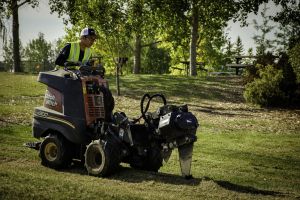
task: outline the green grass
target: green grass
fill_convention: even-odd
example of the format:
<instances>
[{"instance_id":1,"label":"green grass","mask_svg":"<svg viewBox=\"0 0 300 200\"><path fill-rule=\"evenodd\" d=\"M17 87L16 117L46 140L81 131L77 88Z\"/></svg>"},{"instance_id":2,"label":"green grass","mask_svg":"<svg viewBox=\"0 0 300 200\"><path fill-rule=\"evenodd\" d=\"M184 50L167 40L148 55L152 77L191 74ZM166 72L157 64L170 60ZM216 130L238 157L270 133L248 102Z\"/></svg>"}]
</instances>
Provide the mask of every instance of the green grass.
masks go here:
<instances>
[{"instance_id":1,"label":"green grass","mask_svg":"<svg viewBox=\"0 0 300 200\"><path fill-rule=\"evenodd\" d=\"M37 151L23 147L24 142L37 140L31 137L31 125L33 107L42 105L45 86L36 82L36 76L24 75L15 75L0 72L0 199L150 199L296 199L300 198L300 110L262 109L246 104L242 97L243 86L240 77L226 77L188 78L183 76L153 75L133 75L121 77L121 97L115 97L116 104L115 111L124 111L129 117L137 117L140 113L139 108L140 98L145 92L165 94L169 103L180 104L187 103L190 109L197 117L200 123L200 127L197 132L198 140L195 144L192 165L193 180L185 180L180 175L177 151L174 151L168 163L163 166L158 173L151 173L132 169L123 163L119 172L107 178L90 177L83 168L75 165L68 169L58 171L44 167L40 163ZM114 77L108 77L111 89L115 95L115 82ZM152 111L159 106L161 102L154 102L151 107Z\"/></svg>"}]
</instances>

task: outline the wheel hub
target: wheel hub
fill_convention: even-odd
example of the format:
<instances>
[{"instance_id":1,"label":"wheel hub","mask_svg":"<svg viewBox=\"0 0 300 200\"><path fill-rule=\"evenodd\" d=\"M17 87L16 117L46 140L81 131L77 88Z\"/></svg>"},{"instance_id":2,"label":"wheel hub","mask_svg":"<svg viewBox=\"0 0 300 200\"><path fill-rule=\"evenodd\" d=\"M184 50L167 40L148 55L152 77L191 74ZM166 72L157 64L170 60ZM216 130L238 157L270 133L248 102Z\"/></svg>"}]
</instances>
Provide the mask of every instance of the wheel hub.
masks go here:
<instances>
[{"instance_id":1,"label":"wheel hub","mask_svg":"<svg viewBox=\"0 0 300 200\"><path fill-rule=\"evenodd\" d=\"M45 158L50 161L54 161L57 157L58 151L58 149L55 143L51 142L52 143L48 143L45 147Z\"/></svg>"},{"instance_id":2,"label":"wheel hub","mask_svg":"<svg viewBox=\"0 0 300 200\"><path fill-rule=\"evenodd\" d=\"M89 163L91 166L91 167L95 168L99 168L101 166L102 162L102 157L100 152L98 151L96 150L98 149L93 149L90 153L91 159Z\"/></svg>"}]
</instances>

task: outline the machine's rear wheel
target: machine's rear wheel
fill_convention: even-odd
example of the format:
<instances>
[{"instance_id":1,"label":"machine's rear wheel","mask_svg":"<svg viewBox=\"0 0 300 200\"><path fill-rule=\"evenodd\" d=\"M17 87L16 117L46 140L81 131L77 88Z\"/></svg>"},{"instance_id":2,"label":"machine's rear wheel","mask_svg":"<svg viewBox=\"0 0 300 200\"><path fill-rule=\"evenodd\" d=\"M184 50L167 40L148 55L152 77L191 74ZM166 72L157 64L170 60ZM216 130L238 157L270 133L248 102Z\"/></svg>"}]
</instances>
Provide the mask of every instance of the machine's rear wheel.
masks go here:
<instances>
[{"instance_id":1,"label":"machine's rear wheel","mask_svg":"<svg viewBox=\"0 0 300 200\"><path fill-rule=\"evenodd\" d=\"M40 149L40 153L41 161L42 165L52 168L56 169L65 167L69 165L71 161L72 157L70 152L71 152L70 146L66 140L61 136L60 137L56 135L49 135L51 136L47 136L41 144Z\"/></svg>"},{"instance_id":2,"label":"machine's rear wheel","mask_svg":"<svg viewBox=\"0 0 300 200\"><path fill-rule=\"evenodd\" d=\"M118 166L120 162L119 160L119 156L117 151L117 147L113 147L109 142L102 143L102 142L98 140L96 141L92 141L87 147L85 154L85 166L89 174L97 176L106 176L114 172Z\"/></svg>"}]
</instances>

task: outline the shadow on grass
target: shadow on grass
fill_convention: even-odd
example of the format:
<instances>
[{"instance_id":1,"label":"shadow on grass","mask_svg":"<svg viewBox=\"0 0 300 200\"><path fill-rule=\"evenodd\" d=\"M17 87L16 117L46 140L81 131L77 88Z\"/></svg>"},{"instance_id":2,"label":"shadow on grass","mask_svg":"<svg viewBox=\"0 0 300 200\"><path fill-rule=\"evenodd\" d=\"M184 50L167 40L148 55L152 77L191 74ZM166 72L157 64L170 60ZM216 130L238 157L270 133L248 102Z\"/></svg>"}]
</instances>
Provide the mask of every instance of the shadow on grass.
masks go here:
<instances>
[{"instance_id":1,"label":"shadow on grass","mask_svg":"<svg viewBox=\"0 0 300 200\"><path fill-rule=\"evenodd\" d=\"M232 78L220 79L221 78L204 77L190 78L178 76L155 76L145 75L143 76L132 76L122 77L121 84L121 94L136 100L139 100L144 93L163 93L167 97L180 97L181 101L188 101L193 98L195 99L210 100L218 100L220 99L225 102L232 102L239 103L244 102L242 95L242 88L240 83L241 79ZM113 94L115 89L113 84Z\"/></svg>"},{"instance_id":2,"label":"shadow on grass","mask_svg":"<svg viewBox=\"0 0 300 200\"><path fill-rule=\"evenodd\" d=\"M283 196L286 195L280 192L279 192L267 190L263 190L259 189L249 186L245 186L232 183L227 181L219 180L214 180L208 177L203 177L202 180L211 181L212 181L219 186L227 190L233 191L234 192L251 194L256 195L276 196Z\"/></svg>"},{"instance_id":3,"label":"shadow on grass","mask_svg":"<svg viewBox=\"0 0 300 200\"><path fill-rule=\"evenodd\" d=\"M213 181L221 187L228 190L237 192L242 193L248 193L258 195L263 195L280 196L284 196L284 194L279 192L264 190L257 189L253 187L249 186L244 186L231 183L227 181L214 180L216 181Z\"/></svg>"},{"instance_id":4,"label":"shadow on grass","mask_svg":"<svg viewBox=\"0 0 300 200\"><path fill-rule=\"evenodd\" d=\"M177 175L164 173L160 172L152 172L135 169L128 167L120 166L117 171L113 174L109 176L108 176L104 178L115 180L117 180L130 183L142 183L147 184L148 181L151 185L152 183L153 182L157 182L176 185L188 185L192 186L199 185L201 181L202 180L198 178L186 179L181 176ZM88 176L88 174L82 163L78 162L79 163L76 162L67 169L61 170L60 171L67 173L77 174L84 175Z\"/></svg>"},{"instance_id":5,"label":"shadow on grass","mask_svg":"<svg viewBox=\"0 0 300 200\"><path fill-rule=\"evenodd\" d=\"M88 175L87 171L84 166L84 162L82 162L78 160L73 160L72 165L67 168L58 170L63 172L70 173L84 175Z\"/></svg>"},{"instance_id":6,"label":"shadow on grass","mask_svg":"<svg viewBox=\"0 0 300 200\"><path fill-rule=\"evenodd\" d=\"M159 173L134 169L128 167L120 166L118 170L113 174L105 178L107 179L116 180L124 182L133 183L141 183L150 185L155 183L161 183L175 185L195 186L199 185L203 181L212 181L219 186L227 190L240 193L246 193L255 195L282 196L286 195L280 192L267 190L263 190L259 189L249 186L245 186L232 183L227 181L219 180L214 180L208 177L186 179L181 176L177 175L158 172ZM78 164L73 165L68 169L62 170L67 173L71 173L83 175L87 175L88 176L87 172L83 166L77 163Z\"/></svg>"},{"instance_id":7,"label":"shadow on grass","mask_svg":"<svg viewBox=\"0 0 300 200\"><path fill-rule=\"evenodd\" d=\"M153 182L158 182L167 184L178 185L183 185L192 186L199 185L201 181L202 180L198 178L186 179L183 177L178 175L170 174L159 172L152 172L140 170L135 169L127 167L120 167L119 171L115 174L107 178L111 179L123 181L132 183L136 183L149 182L150 184Z\"/></svg>"},{"instance_id":8,"label":"shadow on grass","mask_svg":"<svg viewBox=\"0 0 300 200\"><path fill-rule=\"evenodd\" d=\"M195 186L199 185L203 181L212 181L219 186L227 190L240 193L246 193L255 195L276 196L285 196L285 194L280 192L265 190L258 189L251 186L247 186L235 184L227 181L221 180L215 180L208 177L186 179L181 176L177 175L160 172L152 172L134 169L129 167L120 166L118 170L113 174L105 178L109 180L116 180L124 182L133 183L140 183L147 184L151 185L157 183L161 183L175 185ZM74 164L68 169L63 170L63 172L84 175L88 176L88 174L84 167L82 163L79 162Z\"/></svg>"},{"instance_id":9,"label":"shadow on grass","mask_svg":"<svg viewBox=\"0 0 300 200\"><path fill-rule=\"evenodd\" d=\"M233 117L237 116L242 117L248 117L252 115L248 114L234 113L225 112L222 112L218 111L215 109L197 108L198 109L194 109L198 112L200 112L212 115L224 116L229 117Z\"/></svg>"}]
</instances>

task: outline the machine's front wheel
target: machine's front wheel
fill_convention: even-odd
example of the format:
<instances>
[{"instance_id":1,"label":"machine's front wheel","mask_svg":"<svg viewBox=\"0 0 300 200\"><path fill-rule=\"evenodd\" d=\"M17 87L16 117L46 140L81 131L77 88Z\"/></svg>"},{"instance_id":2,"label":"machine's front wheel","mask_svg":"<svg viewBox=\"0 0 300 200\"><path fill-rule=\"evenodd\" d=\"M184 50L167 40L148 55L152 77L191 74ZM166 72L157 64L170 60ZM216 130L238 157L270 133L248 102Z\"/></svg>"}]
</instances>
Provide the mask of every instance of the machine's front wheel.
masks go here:
<instances>
[{"instance_id":1,"label":"machine's front wheel","mask_svg":"<svg viewBox=\"0 0 300 200\"><path fill-rule=\"evenodd\" d=\"M51 136L47 136L41 144L40 149L40 153L41 161L42 165L52 168L56 169L61 168L68 166L71 162L72 157L70 152L71 152L70 146L66 140L61 136L60 137L56 135L49 135Z\"/></svg>"},{"instance_id":2,"label":"machine's front wheel","mask_svg":"<svg viewBox=\"0 0 300 200\"><path fill-rule=\"evenodd\" d=\"M119 160L119 156L116 150L117 147L113 147L109 142L102 143L102 142L98 140L90 143L87 147L85 154L85 166L89 174L97 176L106 176L114 172L118 166L120 162Z\"/></svg>"}]
</instances>

